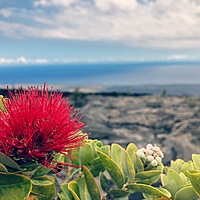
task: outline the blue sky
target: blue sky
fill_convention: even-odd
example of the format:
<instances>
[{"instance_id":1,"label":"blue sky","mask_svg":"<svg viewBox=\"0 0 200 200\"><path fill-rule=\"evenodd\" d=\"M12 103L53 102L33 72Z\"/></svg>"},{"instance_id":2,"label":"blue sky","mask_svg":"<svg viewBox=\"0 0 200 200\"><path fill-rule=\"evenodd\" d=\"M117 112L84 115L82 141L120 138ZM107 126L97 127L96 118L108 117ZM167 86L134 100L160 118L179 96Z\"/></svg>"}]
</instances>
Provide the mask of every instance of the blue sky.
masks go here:
<instances>
[{"instance_id":1,"label":"blue sky","mask_svg":"<svg viewBox=\"0 0 200 200\"><path fill-rule=\"evenodd\" d=\"M46 63L103 62L121 62L144 61L186 61L190 60L195 61L200 61L200 1L196 0L181 0L177 1L171 0L69 0L0 0L0 64L26 64L33 63L37 64Z\"/></svg>"}]
</instances>

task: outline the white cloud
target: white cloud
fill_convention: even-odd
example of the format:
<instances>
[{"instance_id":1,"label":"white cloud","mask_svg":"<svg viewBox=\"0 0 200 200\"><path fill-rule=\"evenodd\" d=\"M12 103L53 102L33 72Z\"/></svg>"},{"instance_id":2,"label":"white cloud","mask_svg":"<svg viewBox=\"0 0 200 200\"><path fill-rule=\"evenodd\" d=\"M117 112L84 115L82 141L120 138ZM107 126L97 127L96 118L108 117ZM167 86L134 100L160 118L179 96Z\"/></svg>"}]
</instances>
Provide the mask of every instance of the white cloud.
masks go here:
<instances>
[{"instance_id":1,"label":"white cloud","mask_svg":"<svg viewBox=\"0 0 200 200\"><path fill-rule=\"evenodd\" d=\"M0 65L7 64L43 64L48 63L48 60L47 59L39 58L32 59L23 57L22 55L21 57L15 58L8 58L0 57Z\"/></svg>"},{"instance_id":2,"label":"white cloud","mask_svg":"<svg viewBox=\"0 0 200 200\"><path fill-rule=\"evenodd\" d=\"M96 0L96 7L102 11L108 11L112 9L129 10L134 10L137 5L136 1L130 0L123 1L121 0Z\"/></svg>"},{"instance_id":3,"label":"white cloud","mask_svg":"<svg viewBox=\"0 0 200 200\"><path fill-rule=\"evenodd\" d=\"M164 60L170 60L168 61L178 60L176 61L180 60L184 60L188 59L188 56L186 55L176 54L174 55L170 55L164 58Z\"/></svg>"},{"instance_id":4,"label":"white cloud","mask_svg":"<svg viewBox=\"0 0 200 200\"><path fill-rule=\"evenodd\" d=\"M98 59L93 57L89 58L81 58L83 59L77 58L51 58L47 59L43 58L27 58L23 56L16 58L8 58L0 57L0 66L5 64L43 64L50 63L59 64L78 63L107 63L132 62L145 61L145 59L143 58L138 59L130 58L124 58L122 59L113 57L109 57L105 59Z\"/></svg>"},{"instance_id":5,"label":"white cloud","mask_svg":"<svg viewBox=\"0 0 200 200\"><path fill-rule=\"evenodd\" d=\"M68 1L64 0L36 0L34 3L34 4L36 7L39 6L57 6L55 5L60 6L66 6L64 7L69 6L73 3L78 1L76 0L66 0Z\"/></svg>"},{"instance_id":6,"label":"white cloud","mask_svg":"<svg viewBox=\"0 0 200 200\"><path fill-rule=\"evenodd\" d=\"M12 13L11 9L0 9L0 16L2 16L6 18L10 17L12 14Z\"/></svg>"},{"instance_id":7,"label":"white cloud","mask_svg":"<svg viewBox=\"0 0 200 200\"><path fill-rule=\"evenodd\" d=\"M6 21L0 21L0 30L5 36L22 37L31 37L54 38L68 39L87 40L109 40L120 41L129 45L148 47L183 48L184 47L200 47L200 5L197 0L182 0L178 1L170 0L165 1L161 0L145 0L143 4L136 0L84 0L37 0L34 4L35 7L33 11L24 10L20 17L30 21L30 23L15 22L11 23ZM13 14L17 17L21 11L16 9Z\"/></svg>"}]
</instances>

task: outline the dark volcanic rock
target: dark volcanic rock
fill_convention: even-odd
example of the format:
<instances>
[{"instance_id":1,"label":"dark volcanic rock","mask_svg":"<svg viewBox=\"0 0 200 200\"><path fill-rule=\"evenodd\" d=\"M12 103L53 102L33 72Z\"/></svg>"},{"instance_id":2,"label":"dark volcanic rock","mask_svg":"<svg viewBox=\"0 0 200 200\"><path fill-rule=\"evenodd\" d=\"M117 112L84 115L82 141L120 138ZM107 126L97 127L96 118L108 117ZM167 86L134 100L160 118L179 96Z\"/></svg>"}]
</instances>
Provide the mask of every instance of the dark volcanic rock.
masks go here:
<instances>
[{"instance_id":1,"label":"dark volcanic rock","mask_svg":"<svg viewBox=\"0 0 200 200\"><path fill-rule=\"evenodd\" d=\"M200 99L196 97L150 95L148 96L132 96L86 95L84 101L86 102L80 109L84 114L84 120L88 125L85 129L85 131L90 133L89 138L97 138L101 140L106 144L109 144L115 142L125 146L131 142L135 143L137 146L142 147L149 143L156 144L162 148L165 155L165 163L172 159L181 158L185 160L191 159L191 153L200 153Z\"/></svg>"}]
</instances>

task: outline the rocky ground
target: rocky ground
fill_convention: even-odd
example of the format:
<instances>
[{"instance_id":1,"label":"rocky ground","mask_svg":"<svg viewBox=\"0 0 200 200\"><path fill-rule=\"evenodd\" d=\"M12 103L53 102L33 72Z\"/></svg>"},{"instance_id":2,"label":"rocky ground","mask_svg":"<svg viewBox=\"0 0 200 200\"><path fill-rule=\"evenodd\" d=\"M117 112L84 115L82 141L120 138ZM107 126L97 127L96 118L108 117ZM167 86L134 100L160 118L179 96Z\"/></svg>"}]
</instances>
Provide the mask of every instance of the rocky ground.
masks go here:
<instances>
[{"instance_id":1,"label":"rocky ground","mask_svg":"<svg viewBox=\"0 0 200 200\"><path fill-rule=\"evenodd\" d=\"M101 140L105 144L118 143L125 147L128 143L133 142L139 147L143 147L148 143L156 144L161 147L165 155L164 163L168 164L171 159L181 158L185 160L191 160L191 153L200 153L200 97L196 96L177 96L167 95L164 91L160 96L159 94L141 93L122 93L116 92L102 93L82 93L77 88L77 91L69 92L64 92L64 96L68 96L71 104L74 104L84 115L83 119L88 125L84 128L85 132L91 133L88 138L96 138ZM6 96L8 91L4 89L0 89L0 94Z\"/></svg>"},{"instance_id":2,"label":"rocky ground","mask_svg":"<svg viewBox=\"0 0 200 200\"><path fill-rule=\"evenodd\" d=\"M137 146L142 147L149 143L156 144L161 147L165 155L164 161L167 165L171 159L181 158L187 160L191 159L191 153L200 153L200 97L184 96L149 95L133 96L135 95L95 95L91 94L89 95L84 95L80 96L76 95L71 97L71 103L75 99L76 104L84 115L84 121L89 124L85 129L86 132L91 132L88 138L98 138L105 144L109 144L114 142L123 145L124 147L131 142L135 143Z\"/></svg>"}]
</instances>

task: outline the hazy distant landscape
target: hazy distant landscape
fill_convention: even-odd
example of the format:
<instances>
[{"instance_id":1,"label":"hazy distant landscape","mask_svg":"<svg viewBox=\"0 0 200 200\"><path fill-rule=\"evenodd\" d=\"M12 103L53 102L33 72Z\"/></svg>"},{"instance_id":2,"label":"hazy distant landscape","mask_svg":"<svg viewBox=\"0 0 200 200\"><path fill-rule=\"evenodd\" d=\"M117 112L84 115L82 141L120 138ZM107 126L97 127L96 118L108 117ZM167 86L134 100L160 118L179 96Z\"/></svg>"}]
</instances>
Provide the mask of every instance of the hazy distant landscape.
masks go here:
<instances>
[{"instance_id":1,"label":"hazy distant landscape","mask_svg":"<svg viewBox=\"0 0 200 200\"><path fill-rule=\"evenodd\" d=\"M54 88L58 88L62 91L68 91L72 92L77 89L82 92L86 92L99 93L103 92L108 93L115 92L119 93L136 94L162 94L184 96L190 95L193 96L200 96L200 84L184 84L178 85L180 84L164 85L154 85L148 84L150 85L133 85L129 86L117 85L70 85L58 85L58 87L54 86Z\"/></svg>"},{"instance_id":2,"label":"hazy distant landscape","mask_svg":"<svg viewBox=\"0 0 200 200\"><path fill-rule=\"evenodd\" d=\"M162 85L128 85L104 85L98 84L90 85L84 84L86 85L74 84L49 84L49 87L53 87L53 90L59 90L62 92L68 92L72 93L77 90L80 92L87 93L110 93L114 92L119 93L123 93L128 95L145 94L151 95L156 94L176 95L179 96L200 96L200 84L184 84L178 85L180 84ZM30 86L35 84L2 84L0 87L2 89L6 89L8 85L9 89L17 89L21 86L25 87ZM42 86L44 84L38 84L38 86Z\"/></svg>"}]
</instances>

